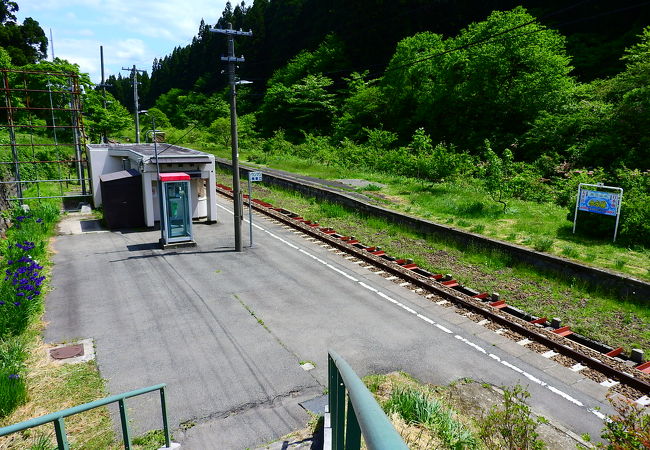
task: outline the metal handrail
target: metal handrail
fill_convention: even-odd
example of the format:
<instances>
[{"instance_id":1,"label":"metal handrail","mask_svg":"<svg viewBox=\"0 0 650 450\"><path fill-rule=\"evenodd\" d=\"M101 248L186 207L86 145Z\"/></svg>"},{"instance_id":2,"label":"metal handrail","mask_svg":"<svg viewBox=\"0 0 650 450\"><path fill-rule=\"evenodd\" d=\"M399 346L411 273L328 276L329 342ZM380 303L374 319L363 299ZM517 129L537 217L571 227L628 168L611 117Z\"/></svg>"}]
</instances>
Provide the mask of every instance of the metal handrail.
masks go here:
<instances>
[{"instance_id":1,"label":"metal handrail","mask_svg":"<svg viewBox=\"0 0 650 450\"><path fill-rule=\"evenodd\" d=\"M126 450L131 448L131 440L127 413L125 399L158 390L160 391L163 426L166 447L170 447L171 443L169 430L165 397L164 391L166 386L165 383L127 392L73 407L5 427L0 428L0 437L52 422L54 423L58 449L61 450L70 450L64 423L64 418L73 415L113 403L118 402L119 407L124 446Z\"/></svg>"},{"instance_id":2,"label":"metal handrail","mask_svg":"<svg viewBox=\"0 0 650 450\"><path fill-rule=\"evenodd\" d=\"M328 385L329 409L331 416L332 440L332 450L339 450L360 449L362 434L368 450L399 450L408 448L386 415L365 385L345 360L333 350L328 351ZM346 418L345 397L346 389L348 394Z\"/></svg>"}]
</instances>

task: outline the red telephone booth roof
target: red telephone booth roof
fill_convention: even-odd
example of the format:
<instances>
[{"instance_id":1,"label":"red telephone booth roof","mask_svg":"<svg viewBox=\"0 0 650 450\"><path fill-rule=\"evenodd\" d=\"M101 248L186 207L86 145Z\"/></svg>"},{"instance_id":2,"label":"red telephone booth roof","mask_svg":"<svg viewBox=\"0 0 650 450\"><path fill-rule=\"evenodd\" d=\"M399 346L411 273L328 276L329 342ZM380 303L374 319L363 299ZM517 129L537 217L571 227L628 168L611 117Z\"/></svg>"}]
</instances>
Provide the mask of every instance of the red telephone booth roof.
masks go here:
<instances>
[{"instance_id":1,"label":"red telephone booth roof","mask_svg":"<svg viewBox=\"0 0 650 450\"><path fill-rule=\"evenodd\" d=\"M188 174L180 172L176 172L178 173L161 173L160 176L160 181L164 182L175 181L183 181L190 180L190 176Z\"/></svg>"}]
</instances>

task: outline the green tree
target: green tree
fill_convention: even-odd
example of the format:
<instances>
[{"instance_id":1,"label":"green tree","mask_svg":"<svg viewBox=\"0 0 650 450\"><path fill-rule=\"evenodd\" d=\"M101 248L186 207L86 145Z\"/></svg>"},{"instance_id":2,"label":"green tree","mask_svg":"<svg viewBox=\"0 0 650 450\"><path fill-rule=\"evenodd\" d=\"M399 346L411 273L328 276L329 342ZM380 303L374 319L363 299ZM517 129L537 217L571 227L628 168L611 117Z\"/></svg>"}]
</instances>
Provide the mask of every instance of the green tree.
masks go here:
<instances>
[{"instance_id":1,"label":"green tree","mask_svg":"<svg viewBox=\"0 0 650 450\"><path fill-rule=\"evenodd\" d=\"M210 125L217 118L226 116L229 112L228 104L217 93L207 97L206 94L178 89L174 88L159 97L155 103L155 107L162 111L168 118L172 126L179 128L186 128L190 122L194 121L206 127Z\"/></svg>"},{"instance_id":2,"label":"green tree","mask_svg":"<svg viewBox=\"0 0 650 450\"><path fill-rule=\"evenodd\" d=\"M505 213L508 205L507 200L512 197L513 191L513 179L515 175L515 168L513 162L513 153L508 149L504 150L501 158L491 149L489 141L486 140L485 144L486 148L485 155L485 161L483 169L483 178L486 190L494 201L503 205L503 212Z\"/></svg>"},{"instance_id":3,"label":"green tree","mask_svg":"<svg viewBox=\"0 0 650 450\"><path fill-rule=\"evenodd\" d=\"M214 120L208 129L208 131L212 139L213 139L220 144L225 147L229 147L231 140L231 126L230 119L226 117L222 117Z\"/></svg>"},{"instance_id":4,"label":"green tree","mask_svg":"<svg viewBox=\"0 0 650 450\"><path fill-rule=\"evenodd\" d=\"M84 97L85 123L87 132L91 140L98 143L103 135L109 137L114 134L125 128L133 123L133 118L126 108L116 100L110 93L106 93L106 99L107 107L104 109L103 102L104 100L102 92L95 90L89 90Z\"/></svg>"},{"instance_id":5,"label":"green tree","mask_svg":"<svg viewBox=\"0 0 650 450\"><path fill-rule=\"evenodd\" d=\"M268 131L275 130L282 128L287 130L287 135L295 139L303 136L302 132L325 133L330 131L331 123L335 109L334 99L335 95L328 92L328 88L334 83L331 79L322 75L309 75L289 87L280 83L270 86L264 99L259 116Z\"/></svg>"},{"instance_id":6,"label":"green tree","mask_svg":"<svg viewBox=\"0 0 650 450\"><path fill-rule=\"evenodd\" d=\"M558 33L543 26L520 6L510 11L495 11L484 21L470 25L455 38L445 39L433 33L421 33L401 41L384 77L384 84L390 116L390 125L407 134L421 126L431 133L433 140L452 142L476 151L486 137L499 146L509 146L529 125L541 111L553 111L561 105L571 84L569 58L564 51L564 38Z\"/></svg>"},{"instance_id":7,"label":"green tree","mask_svg":"<svg viewBox=\"0 0 650 450\"><path fill-rule=\"evenodd\" d=\"M44 32L37 21L29 17L24 19L22 24L17 24L15 13L19 11L19 7L17 3L9 0L0 0L0 47L3 47L9 54L14 65L21 66L39 61L47 57L47 47L48 41Z\"/></svg>"},{"instance_id":8,"label":"green tree","mask_svg":"<svg viewBox=\"0 0 650 450\"><path fill-rule=\"evenodd\" d=\"M376 85L377 80L364 81L363 77L367 76L367 71L362 74L355 72L351 74L350 78L346 79L348 83L348 89L342 104L339 115L335 120L335 129L334 136L338 142L345 137L359 141L364 139L364 128L376 128L381 126L383 112L386 106L385 99L380 87Z\"/></svg>"},{"instance_id":9,"label":"green tree","mask_svg":"<svg viewBox=\"0 0 650 450\"><path fill-rule=\"evenodd\" d=\"M622 59L626 64L625 70L613 78L593 81L587 84L577 84L570 90L562 108L554 111L543 111L534 122L529 132L524 135L522 141L522 151L532 159L541 153L555 152L575 164L590 166L613 166L644 169L650 166L650 139L646 131L650 126L650 26L639 36L639 42L628 49Z\"/></svg>"}]
</instances>

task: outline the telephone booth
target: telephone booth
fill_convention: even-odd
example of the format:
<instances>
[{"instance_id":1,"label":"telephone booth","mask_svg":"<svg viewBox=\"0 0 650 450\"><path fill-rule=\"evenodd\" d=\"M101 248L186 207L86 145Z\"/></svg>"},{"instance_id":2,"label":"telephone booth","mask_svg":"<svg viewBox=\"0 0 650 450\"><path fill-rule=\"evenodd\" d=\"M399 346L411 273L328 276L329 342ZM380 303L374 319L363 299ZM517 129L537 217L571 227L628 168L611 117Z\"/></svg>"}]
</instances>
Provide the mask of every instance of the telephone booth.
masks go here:
<instances>
[{"instance_id":1,"label":"telephone booth","mask_svg":"<svg viewBox=\"0 0 650 450\"><path fill-rule=\"evenodd\" d=\"M192 227L190 203L190 176L185 173L161 173L160 175L162 210L162 216L161 227L163 231L163 245L192 241Z\"/></svg>"}]
</instances>

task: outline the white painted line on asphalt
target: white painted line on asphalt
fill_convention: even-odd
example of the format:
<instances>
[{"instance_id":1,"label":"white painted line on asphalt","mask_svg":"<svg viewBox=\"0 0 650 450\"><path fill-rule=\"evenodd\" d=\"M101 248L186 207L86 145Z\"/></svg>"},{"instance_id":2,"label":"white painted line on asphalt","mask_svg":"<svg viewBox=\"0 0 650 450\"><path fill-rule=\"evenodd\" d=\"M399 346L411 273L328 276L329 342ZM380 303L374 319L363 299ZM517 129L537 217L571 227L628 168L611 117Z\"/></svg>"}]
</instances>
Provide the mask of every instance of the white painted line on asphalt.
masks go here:
<instances>
[{"instance_id":1,"label":"white painted line on asphalt","mask_svg":"<svg viewBox=\"0 0 650 450\"><path fill-rule=\"evenodd\" d=\"M457 334L453 336L459 340L463 342L476 350L482 353L487 355L487 351L483 348L476 344Z\"/></svg>"},{"instance_id":2,"label":"white painted line on asphalt","mask_svg":"<svg viewBox=\"0 0 650 450\"><path fill-rule=\"evenodd\" d=\"M604 421L609 421L608 417L604 414L597 410L591 408L587 408L588 411L595 415L599 418Z\"/></svg>"},{"instance_id":3,"label":"white painted line on asphalt","mask_svg":"<svg viewBox=\"0 0 650 450\"><path fill-rule=\"evenodd\" d=\"M347 278L355 282L366 289L376 293L381 297L409 312L415 315L422 320L433 325L445 333L452 334L453 332L447 328L398 301L341 270L336 267L283 239L267 230L255 225L258 228L270 236L280 241L306 255ZM606 416L595 409L586 407L584 404L570 395L551 385L539 379L505 360L503 360L496 355L487 352L484 348L457 334L453 336L475 350L499 362L506 367L522 375L535 383L548 389L555 394L576 405L587 410L601 419L605 420ZM644 396L636 402L650 402L650 398ZM550 351L542 355L546 357L550 358L554 352ZM500 329L495 332L500 334L506 331L505 329ZM218 206L232 214L228 209L220 205ZM448 302L443 300L437 304L443 304ZM389 277L388 280L398 277Z\"/></svg>"},{"instance_id":4,"label":"white painted line on asphalt","mask_svg":"<svg viewBox=\"0 0 650 450\"><path fill-rule=\"evenodd\" d=\"M418 313L417 316L419 318L432 325L435 325L435 322L431 319L425 316Z\"/></svg>"},{"instance_id":5,"label":"white painted line on asphalt","mask_svg":"<svg viewBox=\"0 0 650 450\"><path fill-rule=\"evenodd\" d=\"M378 292L378 290L368 285L361 281L360 280L359 284L366 289L376 293Z\"/></svg>"}]
</instances>

